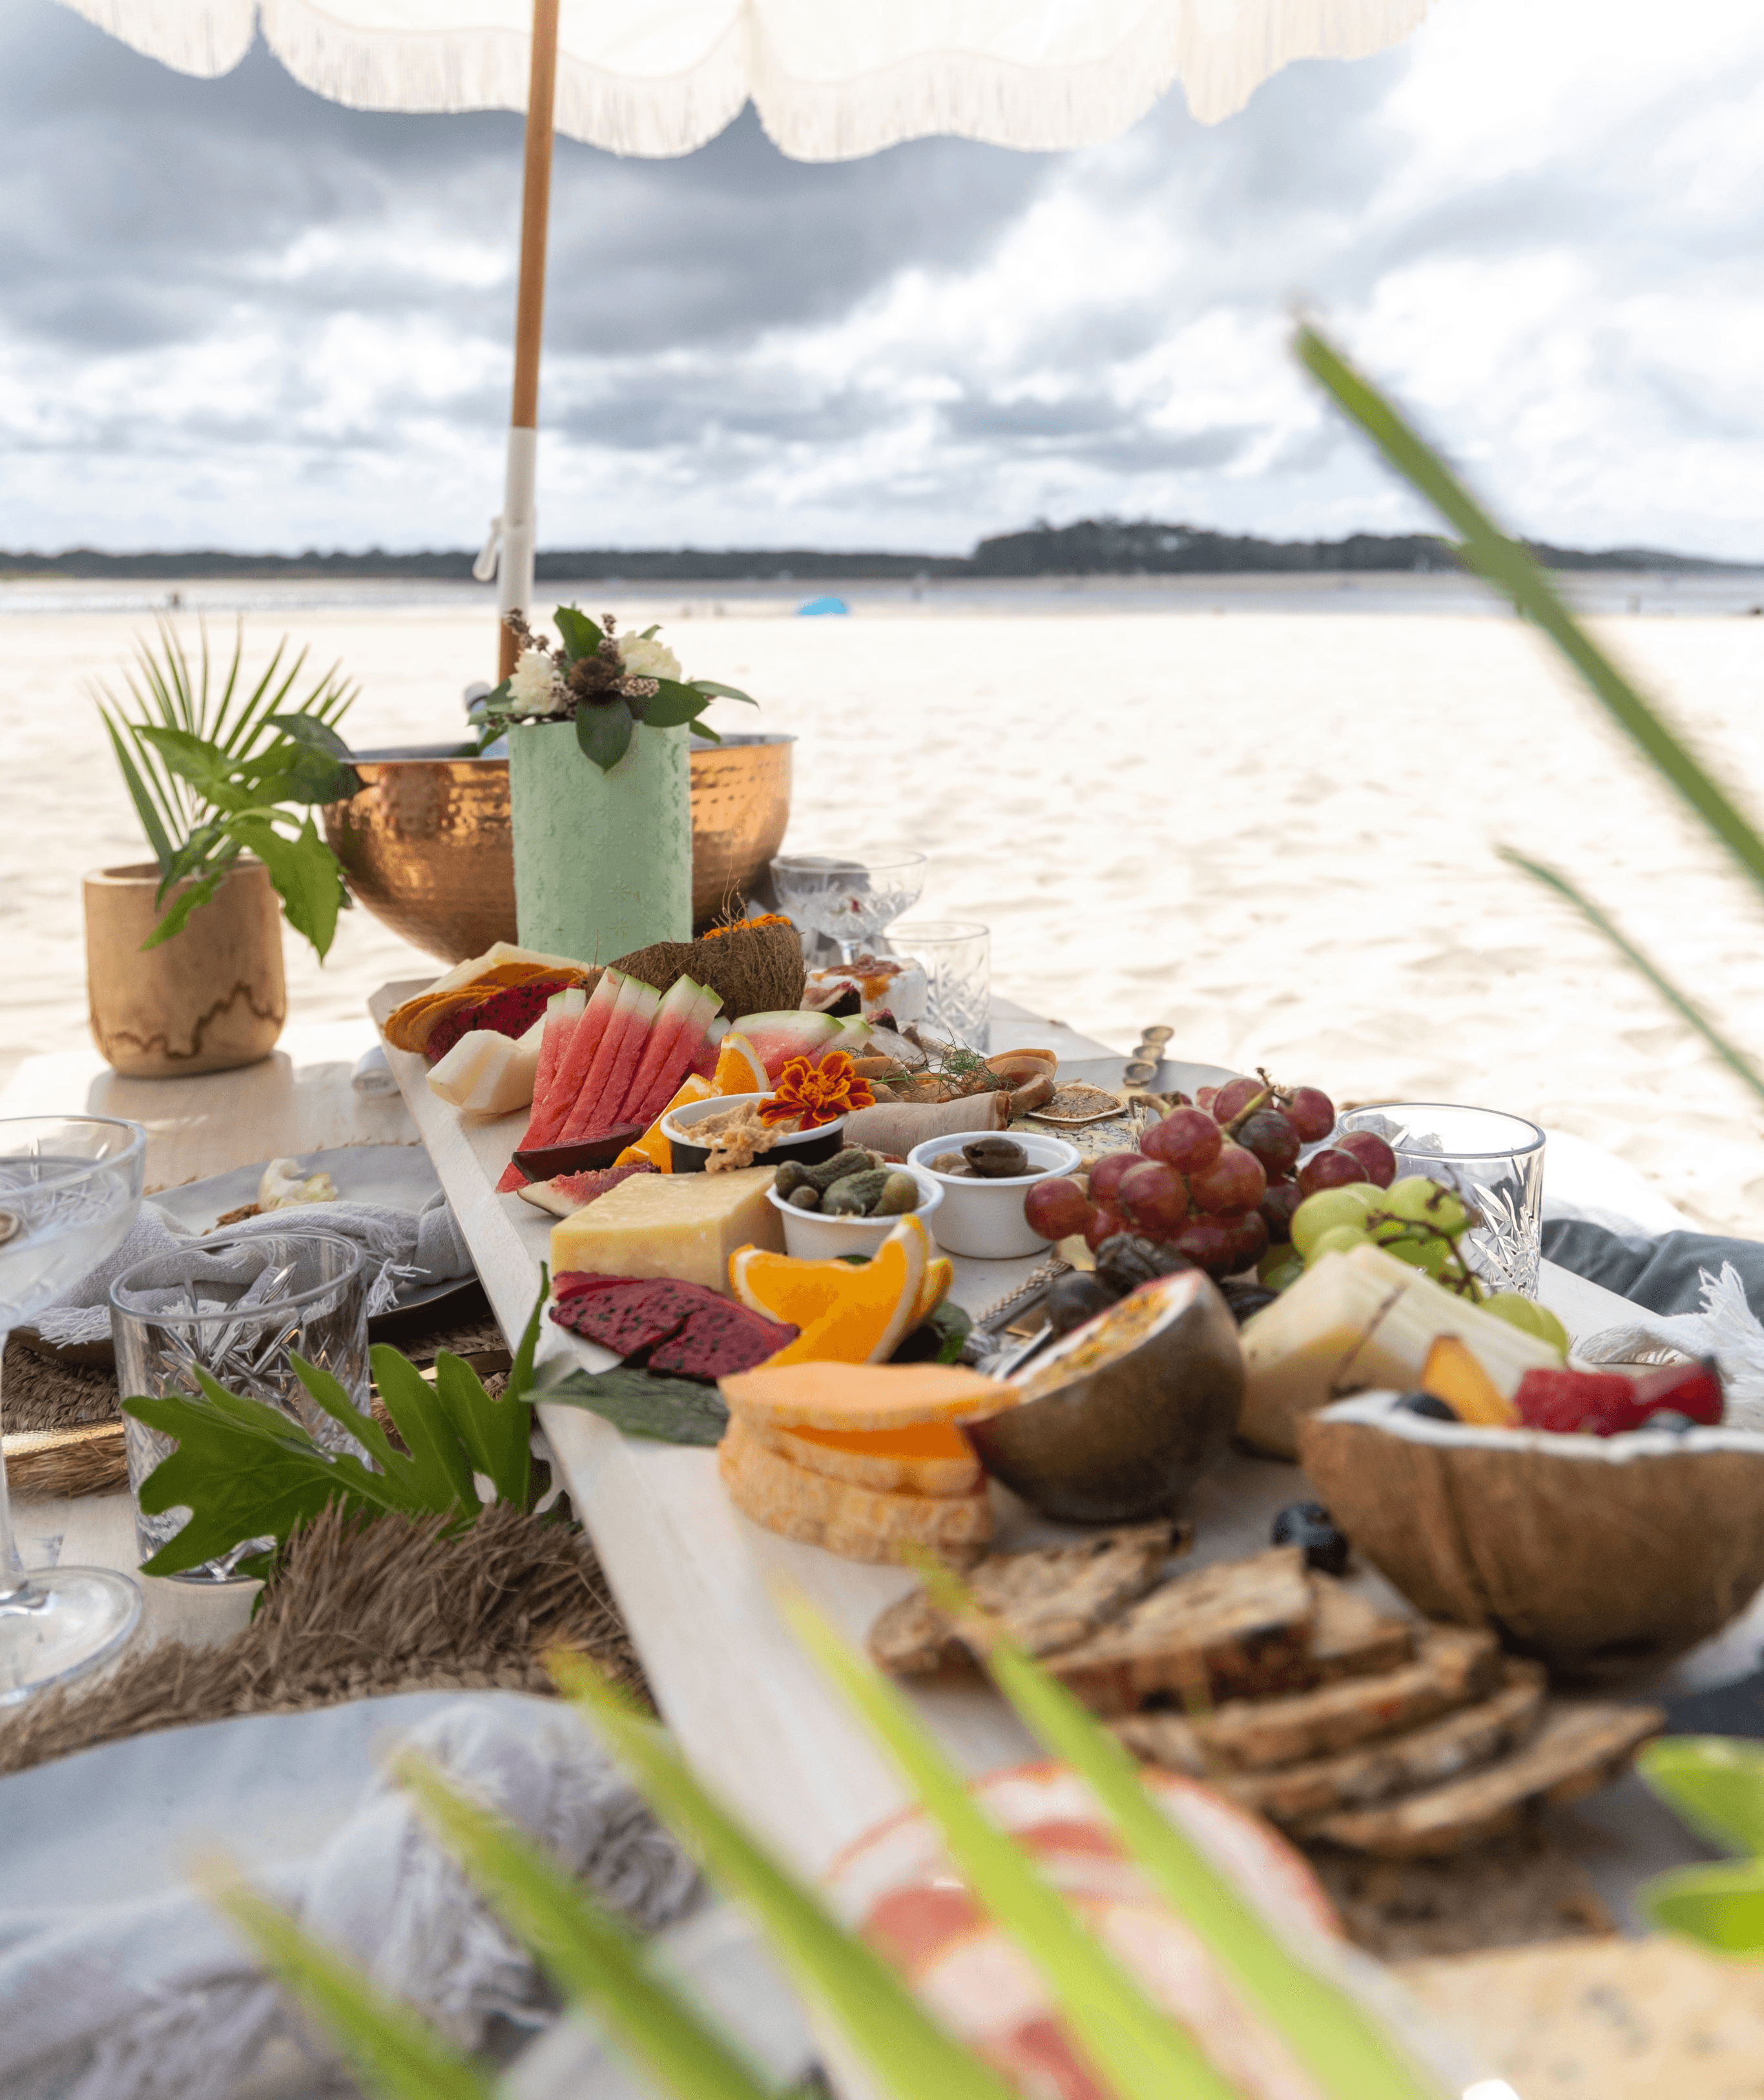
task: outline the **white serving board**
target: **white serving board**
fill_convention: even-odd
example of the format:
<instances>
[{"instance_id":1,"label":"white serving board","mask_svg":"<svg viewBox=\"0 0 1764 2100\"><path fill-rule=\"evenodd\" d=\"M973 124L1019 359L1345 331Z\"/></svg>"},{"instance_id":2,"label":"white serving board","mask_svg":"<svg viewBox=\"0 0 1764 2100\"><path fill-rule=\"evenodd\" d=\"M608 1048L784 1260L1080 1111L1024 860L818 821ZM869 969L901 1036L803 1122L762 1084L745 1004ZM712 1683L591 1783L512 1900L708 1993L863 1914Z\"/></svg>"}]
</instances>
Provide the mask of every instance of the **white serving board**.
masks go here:
<instances>
[{"instance_id":1,"label":"white serving board","mask_svg":"<svg viewBox=\"0 0 1764 2100\"><path fill-rule=\"evenodd\" d=\"M905 1801L904 1789L810 1664L776 1612L772 1589L780 1578L794 1581L854 1643L860 1643L878 1613L916 1582L910 1571L856 1564L776 1537L736 1513L718 1483L714 1453L630 1439L585 1410L550 1405L540 1416L639 1652L664 1718L687 1755L732 1805L806 1873L819 1876L841 1848ZM532 1312L553 1220L516 1196L496 1194L494 1185L524 1128L527 1112L469 1123L428 1089L423 1059L387 1047L387 1058L468 1241L504 1334L517 1338ZM1274 1512L1312 1492L1297 1467L1231 1453L1201 1485L1187 1515L1196 1525L1196 1563L1236 1557L1266 1546ZM1033 1743L998 1697L981 1683L913 1688L916 1701L952 1756L975 1772L1037 1754ZM1609 1325L1626 1309L1612 1295L1546 1266L1544 1294L1573 1328ZM953 1297L976 1313L1021 1283L1035 1261L987 1262L956 1259ZM1059 1536L994 1484L1001 1543L1028 1543ZM1043 1040L1071 1059L1106 1054L1103 1045L1015 1013L1009 1030L1022 1042ZM617 1359L546 1320L539 1355L603 1370ZM1351 1582L1385 1610L1409 1609L1374 1571L1362 1569ZM369 1001L376 1023L421 985L392 984Z\"/></svg>"}]
</instances>

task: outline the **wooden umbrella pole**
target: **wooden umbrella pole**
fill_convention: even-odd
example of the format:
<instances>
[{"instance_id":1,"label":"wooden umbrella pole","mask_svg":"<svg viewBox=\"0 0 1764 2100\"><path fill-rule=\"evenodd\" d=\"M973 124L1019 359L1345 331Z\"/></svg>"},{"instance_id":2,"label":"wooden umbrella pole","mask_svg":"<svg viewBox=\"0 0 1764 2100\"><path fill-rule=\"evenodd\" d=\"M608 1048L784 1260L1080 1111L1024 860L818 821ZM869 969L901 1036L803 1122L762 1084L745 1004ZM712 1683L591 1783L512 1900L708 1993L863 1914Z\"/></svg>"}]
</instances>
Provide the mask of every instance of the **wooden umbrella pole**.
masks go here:
<instances>
[{"instance_id":1,"label":"wooden umbrella pole","mask_svg":"<svg viewBox=\"0 0 1764 2100\"><path fill-rule=\"evenodd\" d=\"M501 563L502 588L499 594L499 681L511 673L517 654L514 638L502 623L502 614L514 608L530 611L534 541L533 474L552 158L559 0L534 0L528 101L525 128L524 174L511 433Z\"/></svg>"}]
</instances>

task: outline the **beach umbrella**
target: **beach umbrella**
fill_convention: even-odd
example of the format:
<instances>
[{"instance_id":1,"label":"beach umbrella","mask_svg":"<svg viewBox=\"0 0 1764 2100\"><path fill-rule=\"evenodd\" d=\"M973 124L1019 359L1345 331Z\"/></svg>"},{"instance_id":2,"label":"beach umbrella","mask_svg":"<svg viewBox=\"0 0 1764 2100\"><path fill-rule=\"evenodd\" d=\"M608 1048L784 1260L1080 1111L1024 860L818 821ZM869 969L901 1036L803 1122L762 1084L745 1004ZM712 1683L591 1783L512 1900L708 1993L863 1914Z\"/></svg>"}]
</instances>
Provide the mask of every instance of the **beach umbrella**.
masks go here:
<instances>
[{"instance_id":1,"label":"beach umbrella","mask_svg":"<svg viewBox=\"0 0 1764 2100\"><path fill-rule=\"evenodd\" d=\"M323 96L360 109L435 112L506 108L527 114L513 395L503 506L475 573L499 579L499 613L529 607L533 576L537 399L553 130L617 153L661 157L689 153L724 129L749 101L781 152L807 161L855 158L918 136L950 135L1024 150L1060 150L1097 143L1125 130L1179 82L1195 117L1213 124L1236 112L1262 81L1296 59L1361 57L1397 42L1419 24L1429 0L62 0L108 33L179 71L213 77L238 64L258 34L297 81ZM512 668L514 640L503 630L502 671Z\"/></svg>"}]
</instances>

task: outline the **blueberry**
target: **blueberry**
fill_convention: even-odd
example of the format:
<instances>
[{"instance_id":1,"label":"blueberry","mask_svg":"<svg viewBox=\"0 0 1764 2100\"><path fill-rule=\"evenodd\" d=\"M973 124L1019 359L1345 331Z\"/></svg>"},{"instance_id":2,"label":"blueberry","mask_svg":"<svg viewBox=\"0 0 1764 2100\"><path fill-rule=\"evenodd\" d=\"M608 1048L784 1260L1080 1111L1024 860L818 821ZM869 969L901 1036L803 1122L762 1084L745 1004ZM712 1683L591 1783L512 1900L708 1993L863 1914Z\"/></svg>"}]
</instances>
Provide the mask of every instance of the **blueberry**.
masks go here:
<instances>
[{"instance_id":1,"label":"blueberry","mask_svg":"<svg viewBox=\"0 0 1764 2100\"><path fill-rule=\"evenodd\" d=\"M1327 1574L1338 1577L1346 1569L1350 1542L1324 1507L1315 1502L1296 1502L1283 1509L1275 1518L1271 1535L1274 1546L1298 1546L1303 1549L1306 1566Z\"/></svg>"},{"instance_id":2,"label":"blueberry","mask_svg":"<svg viewBox=\"0 0 1764 2100\"><path fill-rule=\"evenodd\" d=\"M1665 1431L1675 1435L1681 1435L1702 1426L1684 1414L1673 1410L1660 1410L1651 1414L1638 1427L1643 1430Z\"/></svg>"},{"instance_id":3,"label":"blueberry","mask_svg":"<svg viewBox=\"0 0 1764 2100\"><path fill-rule=\"evenodd\" d=\"M1400 1396L1397 1404L1403 1410L1425 1418L1456 1423L1461 1419L1449 1404L1430 1393L1417 1391L1405 1393Z\"/></svg>"}]
</instances>

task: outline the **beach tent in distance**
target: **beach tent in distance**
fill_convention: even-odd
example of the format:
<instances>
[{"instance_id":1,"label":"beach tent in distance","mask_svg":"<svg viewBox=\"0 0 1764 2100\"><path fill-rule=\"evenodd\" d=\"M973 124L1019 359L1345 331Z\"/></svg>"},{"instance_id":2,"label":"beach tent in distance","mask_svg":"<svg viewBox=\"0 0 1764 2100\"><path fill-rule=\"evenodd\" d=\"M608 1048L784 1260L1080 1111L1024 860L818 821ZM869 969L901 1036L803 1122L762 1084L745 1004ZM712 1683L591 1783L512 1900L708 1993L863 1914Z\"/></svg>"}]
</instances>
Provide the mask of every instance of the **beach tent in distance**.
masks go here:
<instances>
[{"instance_id":1,"label":"beach tent in distance","mask_svg":"<svg viewBox=\"0 0 1764 2100\"><path fill-rule=\"evenodd\" d=\"M1363 57L1400 40L1424 19L1430 0L62 0L100 29L179 71L215 77L241 63L257 33L294 78L317 94L353 108L425 113L505 108L526 112L526 149L513 395L504 501L475 573L499 579L498 614L530 607L533 578L537 393L553 130L619 154L661 157L687 154L722 131L750 99L767 133L785 156L811 161L856 158L918 136L956 135L1023 150L1054 151L1098 143L1127 129L1178 82L1197 120L1217 123L1240 109L1262 82L1294 60ZM502 630L500 676L512 668L513 642Z\"/></svg>"}]
</instances>

